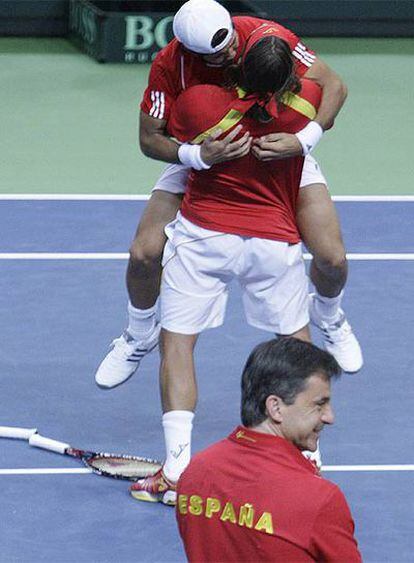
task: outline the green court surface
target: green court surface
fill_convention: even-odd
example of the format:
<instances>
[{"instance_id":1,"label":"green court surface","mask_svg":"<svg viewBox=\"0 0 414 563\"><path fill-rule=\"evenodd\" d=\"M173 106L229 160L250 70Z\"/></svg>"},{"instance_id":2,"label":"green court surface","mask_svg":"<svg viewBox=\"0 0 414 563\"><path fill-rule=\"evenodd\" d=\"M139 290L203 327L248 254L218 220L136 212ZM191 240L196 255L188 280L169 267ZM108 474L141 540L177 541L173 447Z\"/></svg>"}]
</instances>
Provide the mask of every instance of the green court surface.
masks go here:
<instances>
[{"instance_id":1,"label":"green court surface","mask_svg":"<svg viewBox=\"0 0 414 563\"><path fill-rule=\"evenodd\" d=\"M140 153L137 140L137 121L139 104L149 69L147 65L100 64L79 51L65 39L0 38L0 68L2 79L0 98L0 121L1 125L0 156L1 162L0 193L147 194L163 167L162 163L149 160ZM412 143L414 127L414 112L412 108L414 85L414 41L410 39L349 39L310 39L305 42L341 75L349 88L349 98L337 121L335 128L326 134L315 153L328 179L333 194L371 195L382 194L414 194Z\"/></svg>"}]
</instances>

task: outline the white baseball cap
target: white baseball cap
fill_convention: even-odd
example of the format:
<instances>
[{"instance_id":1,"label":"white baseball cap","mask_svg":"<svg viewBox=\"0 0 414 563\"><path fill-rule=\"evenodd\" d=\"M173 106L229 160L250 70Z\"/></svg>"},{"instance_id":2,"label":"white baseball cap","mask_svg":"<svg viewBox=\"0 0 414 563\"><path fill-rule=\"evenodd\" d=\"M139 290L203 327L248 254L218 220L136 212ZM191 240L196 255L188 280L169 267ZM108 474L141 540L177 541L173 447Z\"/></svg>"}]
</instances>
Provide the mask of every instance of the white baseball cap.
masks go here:
<instances>
[{"instance_id":1,"label":"white baseball cap","mask_svg":"<svg viewBox=\"0 0 414 563\"><path fill-rule=\"evenodd\" d=\"M231 40L233 33L233 27L230 14L222 5L214 0L187 0L175 15L173 22L173 28L174 34L178 41L184 45L189 50L201 54L212 54L217 52L224 48ZM222 29L227 30L227 33L222 41L218 45L212 46L212 41L215 34Z\"/></svg>"}]
</instances>

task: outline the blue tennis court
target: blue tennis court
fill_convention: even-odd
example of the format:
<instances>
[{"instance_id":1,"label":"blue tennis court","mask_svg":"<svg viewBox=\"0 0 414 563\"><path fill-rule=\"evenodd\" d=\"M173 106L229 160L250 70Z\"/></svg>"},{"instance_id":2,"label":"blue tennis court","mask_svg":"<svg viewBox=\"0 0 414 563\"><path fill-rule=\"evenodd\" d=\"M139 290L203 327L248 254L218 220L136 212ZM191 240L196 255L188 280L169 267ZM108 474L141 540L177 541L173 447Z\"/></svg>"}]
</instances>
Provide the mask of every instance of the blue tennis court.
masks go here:
<instances>
[{"instance_id":1,"label":"blue tennis court","mask_svg":"<svg viewBox=\"0 0 414 563\"><path fill-rule=\"evenodd\" d=\"M0 245L0 296L2 316L2 343L0 350L1 426L37 427L42 434L88 449L119 452L162 458L164 449L160 420L157 352L150 355L130 382L112 391L103 392L94 385L94 373L111 340L120 334L125 324L127 296L124 281L128 246L145 203L144 198L49 198L9 196L0 200L2 239ZM356 522L356 533L365 562L413 562L412 548L414 496L414 436L412 418L414 392L410 377L413 355L410 337L414 308L412 289L414 282L414 196L374 198L336 198L350 261L350 274L344 305L364 350L365 366L358 375L344 375L334 389L335 425L324 433L321 446L327 477L338 483L346 494ZM78 461L33 448L21 440L0 440L0 515L1 561L27 563L46 561L147 562L185 561L175 524L174 511L168 507L136 502L128 495L128 483L91 475ZM238 423L240 371L252 347L270 336L245 324L236 285L223 327L202 334L196 352L200 399L195 423L194 452L225 435Z\"/></svg>"}]
</instances>

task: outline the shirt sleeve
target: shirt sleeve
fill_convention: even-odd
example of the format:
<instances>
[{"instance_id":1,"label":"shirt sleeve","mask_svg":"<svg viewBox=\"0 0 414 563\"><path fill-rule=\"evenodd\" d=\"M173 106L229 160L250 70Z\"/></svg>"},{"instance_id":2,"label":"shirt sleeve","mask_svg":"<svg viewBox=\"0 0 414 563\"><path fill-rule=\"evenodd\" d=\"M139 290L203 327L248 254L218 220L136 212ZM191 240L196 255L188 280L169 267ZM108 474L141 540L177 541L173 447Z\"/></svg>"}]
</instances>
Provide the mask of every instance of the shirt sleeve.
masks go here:
<instances>
[{"instance_id":1,"label":"shirt sleeve","mask_svg":"<svg viewBox=\"0 0 414 563\"><path fill-rule=\"evenodd\" d=\"M301 77L305 74L316 60L315 52L307 47L295 33L279 24L272 24L277 29L277 33L280 38L285 40L289 45L292 51L292 54L294 58L297 76Z\"/></svg>"},{"instance_id":2,"label":"shirt sleeve","mask_svg":"<svg viewBox=\"0 0 414 563\"><path fill-rule=\"evenodd\" d=\"M315 521L312 534L312 551L317 554L317 560L322 562L351 563L358 563L362 562L362 558L358 548L357 542L354 536L354 522L347 502L343 494L338 487L335 488L322 507Z\"/></svg>"},{"instance_id":3,"label":"shirt sleeve","mask_svg":"<svg viewBox=\"0 0 414 563\"><path fill-rule=\"evenodd\" d=\"M152 64L149 75L148 84L146 89L140 106L141 110L150 116L162 120L168 120L172 105L178 94L173 75L174 69L172 64L170 69L163 57L157 57Z\"/></svg>"}]
</instances>

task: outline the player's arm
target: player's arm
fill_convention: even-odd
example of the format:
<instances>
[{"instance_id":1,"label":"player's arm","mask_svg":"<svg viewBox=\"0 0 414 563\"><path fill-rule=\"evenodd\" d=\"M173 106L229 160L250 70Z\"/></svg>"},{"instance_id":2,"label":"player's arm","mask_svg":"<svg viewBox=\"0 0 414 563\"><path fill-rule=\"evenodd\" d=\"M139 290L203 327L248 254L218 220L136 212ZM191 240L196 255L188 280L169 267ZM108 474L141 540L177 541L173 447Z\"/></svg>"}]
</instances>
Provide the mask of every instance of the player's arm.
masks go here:
<instances>
[{"instance_id":1,"label":"player's arm","mask_svg":"<svg viewBox=\"0 0 414 563\"><path fill-rule=\"evenodd\" d=\"M142 98L139 125L139 142L142 152L150 158L171 163L179 163L200 170L209 168L216 163L242 157L250 150L251 139L249 135L245 135L240 139L235 140L235 136L232 132L223 139L219 140L215 137L208 138L200 145L179 144L168 135L168 122L172 108L180 93L180 89L177 85L175 75L176 69L175 60L168 47L159 53L151 66L147 87Z\"/></svg>"},{"instance_id":2,"label":"player's arm","mask_svg":"<svg viewBox=\"0 0 414 563\"><path fill-rule=\"evenodd\" d=\"M335 119L347 98L347 88L339 76L326 64L317 58L304 76L318 84L322 90L322 98L316 116L304 131L296 134L282 133L269 134L255 141L254 155L261 160L268 160L286 158L310 153L321 137L324 131L332 127Z\"/></svg>"},{"instance_id":3,"label":"player's arm","mask_svg":"<svg viewBox=\"0 0 414 563\"><path fill-rule=\"evenodd\" d=\"M324 561L332 563L362 563L362 558L354 534L354 524L350 510L346 500L339 488L335 487L327 502L323 505L316 519L314 524L311 548L318 561Z\"/></svg>"},{"instance_id":4,"label":"player's arm","mask_svg":"<svg viewBox=\"0 0 414 563\"><path fill-rule=\"evenodd\" d=\"M322 88L322 99L316 116L313 120L320 125L324 131L332 127L335 119L343 105L347 96L347 87L339 76L325 63L317 58L303 77L314 81Z\"/></svg>"},{"instance_id":5,"label":"player's arm","mask_svg":"<svg viewBox=\"0 0 414 563\"><path fill-rule=\"evenodd\" d=\"M166 126L166 120L151 117L141 110L140 115L139 140L142 152L147 156L154 159L172 163L180 163L198 169L206 169L217 163L242 157L250 151L251 137L247 132L239 139L235 140L241 129L241 125L237 127L222 139L218 140L219 131L205 140L201 145L191 145L185 144L181 146L167 135Z\"/></svg>"},{"instance_id":6,"label":"player's arm","mask_svg":"<svg viewBox=\"0 0 414 563\"><path fill-rule=\"evenodd\" d=\"M141 150L143 154L153 159L171 163L179 163L178 150L179 146L177 142L168 137L166 131L166 127L167 121L162 119L155 118L150 116L141 110L140 114L139 133L139 142Z\"/></svg>"},{"instance_id":7,"label":"player's arm","mask_svg":"<svg viewBox=\"0 0 414 563\"><path fill-rule=\"evenodd\" d=\"M301 42L297 36L288 30L284 30L284 37L290 45L295 59L297 75L314 81L322 88L322 99L316 116L305 129L295 134L283 133L276 133L265 136L256 141L253 152L258 159L263 160L279 159L308 154L317 144L322 137L324 131L332 127L335 119L343 105L347 96L347 88L339 76L325 63L319 59Z\"/></svg>"}]
</instances>

